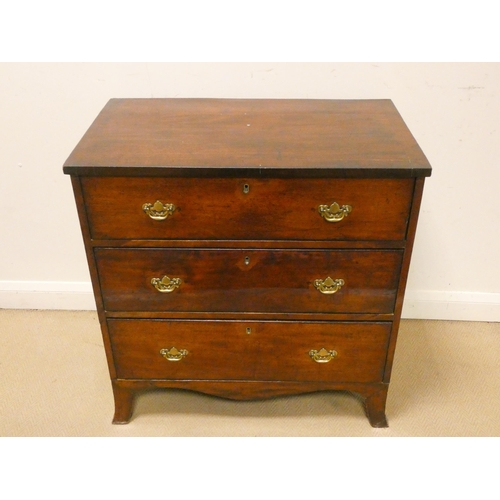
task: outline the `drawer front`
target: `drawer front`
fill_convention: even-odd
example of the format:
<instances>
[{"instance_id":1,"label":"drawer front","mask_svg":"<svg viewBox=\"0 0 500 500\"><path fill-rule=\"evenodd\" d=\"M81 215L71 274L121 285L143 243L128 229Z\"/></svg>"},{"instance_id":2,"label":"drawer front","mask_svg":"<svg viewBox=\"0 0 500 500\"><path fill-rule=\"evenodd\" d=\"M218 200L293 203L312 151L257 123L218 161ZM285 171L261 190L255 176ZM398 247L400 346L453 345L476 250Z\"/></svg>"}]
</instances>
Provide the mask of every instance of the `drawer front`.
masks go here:
<instances>
[{"instance_id":1,"label":"drawer front","mask_svg":"<svg viewBox=\"0 0 500 500\"><path fill-rule=\"evenodd\" d=\"M378 382L382 380L390 329L390 323L334 323L198 321L132 320L107 320L118 378L130 379L223 380L326 381L353 382Z\"/></svg>"},{"instance_id":2,"label":"drawer front","mask_svg":"<svg viewBox=\"0 0 500 500\"><path fill-rule=\"evenodd\" d=\"M173 249L123 249L95 248L95 253L105 309L109 311L176 311L199 312L305 312L370 313L392 313L395 301L403 251L338 250L332 251L243 250Z\"/></svg>"},{"instance_id":3,"label":"drawer front","mask_svg":"<svg viewBox=\"0 0 500 500\"><path fill-rule=\"evenodd\" d=\"M113 178L83 177L82 182L92 239L193 239L216 240L232 239L253 240L405 240L414 181L410 179L257 179L213 178L203 179L181 178ZM163 213L160 205L155 206L156 200L163 204Z\"/></svg>"}]
</instances>

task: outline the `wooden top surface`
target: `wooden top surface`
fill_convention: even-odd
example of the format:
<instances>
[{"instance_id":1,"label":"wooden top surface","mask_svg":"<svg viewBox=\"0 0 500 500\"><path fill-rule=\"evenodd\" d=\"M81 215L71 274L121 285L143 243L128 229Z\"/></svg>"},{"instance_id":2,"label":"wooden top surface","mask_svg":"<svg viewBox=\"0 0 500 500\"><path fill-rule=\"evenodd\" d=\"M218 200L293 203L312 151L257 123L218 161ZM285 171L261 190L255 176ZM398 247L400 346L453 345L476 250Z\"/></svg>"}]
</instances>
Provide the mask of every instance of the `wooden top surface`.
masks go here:
<instances>
[{"instance_id":1,"label":"wooden top surface","mask_svg":"<svg viewBox=\"0 0 500 500\"><path fill-rule=\"evenodd\" d=\"M79 175L206 175L232 175L238 172L265 174L274 174L280 171L296 176L333 176L342 175L354 177L407 177L430 176L431 166L390 100L311 100L225 99L180 99L112 99L108 102L64 164L64 172Z\"/></svg>"}]
</instances>

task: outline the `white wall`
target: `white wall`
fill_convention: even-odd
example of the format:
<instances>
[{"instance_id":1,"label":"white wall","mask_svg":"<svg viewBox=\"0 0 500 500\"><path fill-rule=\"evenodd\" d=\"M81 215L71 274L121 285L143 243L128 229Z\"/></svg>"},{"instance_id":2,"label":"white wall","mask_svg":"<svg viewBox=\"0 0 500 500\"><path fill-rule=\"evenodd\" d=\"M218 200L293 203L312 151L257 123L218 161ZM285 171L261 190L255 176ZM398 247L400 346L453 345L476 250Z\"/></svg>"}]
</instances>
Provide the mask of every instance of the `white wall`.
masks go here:
<instances>
[{"instance_id":1,"label":"white wall","mask_svg":"<svg viewBox=\"0 0 500 500\"><path fill-rule=\"evenodd\" d=\"M0 247L0 308L94 308L89 276L69 177L62 174L62 164L107 100L114 97L327 98L336 99L391 98L433 166L433 176L427 179L403 313L404 317L500 321L500 206L496 197L500 184L500 64L492 63L58 63L2 63L0 67L0 217L2 241Z\"/></svg>"}]
</instances>

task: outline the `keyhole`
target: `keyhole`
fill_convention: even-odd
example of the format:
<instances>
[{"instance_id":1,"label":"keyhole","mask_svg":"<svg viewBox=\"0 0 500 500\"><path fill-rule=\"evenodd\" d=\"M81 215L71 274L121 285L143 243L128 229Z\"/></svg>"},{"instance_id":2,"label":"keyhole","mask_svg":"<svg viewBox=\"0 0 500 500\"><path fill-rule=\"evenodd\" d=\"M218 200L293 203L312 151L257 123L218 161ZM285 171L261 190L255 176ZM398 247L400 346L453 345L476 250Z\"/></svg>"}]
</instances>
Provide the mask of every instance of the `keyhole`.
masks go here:
<instances>
[{"instance_id":1,"label":"keyhole","mask_svg":"<svg viewBox=\"0 0 500 500\"><path fill-rule=\"evenodd\" d=\"M246 256L244 259L244 261L245 265L249 265L250 261L250 257Z\"/></svg>"},{"instance_id":2,"label":"keyhole","mask_svg":"<svg viewBox=\"0 0 500 500\"><path fill-rule=\"evenodd\" d=\"M252 328L248 327L246 329L246 334L251 334L251 329Z\"/></svg>"},{"instance_id":3,"label":"keyhole","mask_svg":"<svg viewBox=\"0 0 500 500\"><path fill-rule=\"evenodd\" d=\"M249 184L244 184L243 188L243 192L244 194L248 194L249 192L249 188L250 190Z\"/></svg>"}]
</instances>

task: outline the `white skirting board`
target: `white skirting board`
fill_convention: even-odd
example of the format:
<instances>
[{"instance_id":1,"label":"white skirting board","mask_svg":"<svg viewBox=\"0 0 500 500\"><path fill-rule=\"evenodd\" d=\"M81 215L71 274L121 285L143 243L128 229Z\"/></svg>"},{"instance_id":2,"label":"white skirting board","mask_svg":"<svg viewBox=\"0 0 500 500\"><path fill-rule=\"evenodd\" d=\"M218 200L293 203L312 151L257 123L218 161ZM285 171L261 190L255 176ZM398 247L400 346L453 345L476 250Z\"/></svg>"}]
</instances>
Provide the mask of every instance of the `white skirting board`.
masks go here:
<instances>
[{"instance_id":1,"label":"white skirting board","mask_svg":"<svg viewBox=\"0 0 500 500\"><path fill-rule=\"evenodd\" d=\"M411 319L459 320L468 321L477 321L500 322L500 293L466 292L422 291L407 290L405 296L402 314L402 318Z\"/></svg>"},{"instance_id":2,"label":"white skirting board","mask_svg":"<svg viewBox=\"0 0 500 500\"><path fill-rule=\"evenodd\" d=\"M406 319L428 319L500 322L500 293L463 292L421 291L407 290L404 303L402 317ZM52 282L30 281L0 281L0 309L39 309L62 310L95 310L95 303L90 282Z\"/></svg>"},{"instance_id":3,"label":"white skirting board","mask_svg":"<svg viewBox=\"0 0 500 500\"><path fill-rule=\"evenodd\" d=\"M0 281L0 309L39 309L62 310L95 310L96 306L90 282L61 282L39 281Z\"/></svg>"}]
</instances>

